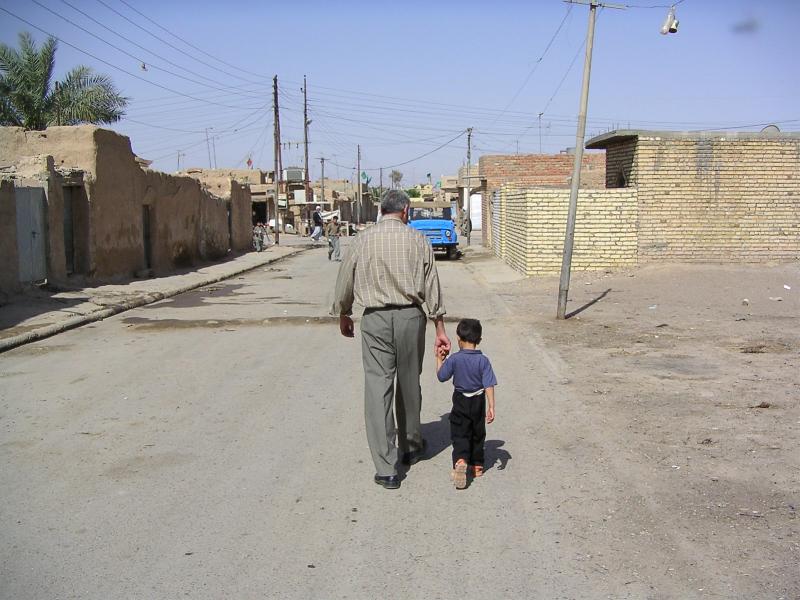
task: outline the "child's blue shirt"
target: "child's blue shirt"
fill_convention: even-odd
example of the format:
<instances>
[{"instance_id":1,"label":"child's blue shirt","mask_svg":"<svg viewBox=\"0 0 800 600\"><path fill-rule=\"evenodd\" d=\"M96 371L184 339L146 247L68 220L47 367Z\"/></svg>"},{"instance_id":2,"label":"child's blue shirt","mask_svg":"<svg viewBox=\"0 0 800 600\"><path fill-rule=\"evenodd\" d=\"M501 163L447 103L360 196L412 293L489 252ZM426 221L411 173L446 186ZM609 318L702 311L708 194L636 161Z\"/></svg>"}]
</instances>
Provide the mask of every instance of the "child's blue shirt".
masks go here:
<instances>
[{"instance_id":1,"label":"child's blue shirt","mask_svg":"<svg viewBox=\"0 0 800 600\"><path fill-rule=\"evenodd\" d=\"M446 382L452 377L455 390L459 392L468 394L497 385L497 380L488 357L484 356L480 350L474 349L462 349L445 360L437 374L439 382Z\"/></svg>"}]
</instances>

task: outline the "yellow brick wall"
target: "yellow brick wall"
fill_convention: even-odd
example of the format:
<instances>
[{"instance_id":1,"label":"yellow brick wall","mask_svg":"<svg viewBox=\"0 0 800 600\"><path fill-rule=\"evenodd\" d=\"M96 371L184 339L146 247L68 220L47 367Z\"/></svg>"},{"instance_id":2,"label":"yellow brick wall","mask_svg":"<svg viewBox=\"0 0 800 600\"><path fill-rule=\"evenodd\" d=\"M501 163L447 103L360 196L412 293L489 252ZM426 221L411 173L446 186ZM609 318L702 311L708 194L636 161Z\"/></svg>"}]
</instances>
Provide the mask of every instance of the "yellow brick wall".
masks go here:
<instances>
[{"instance_id":1,"label":"yellow brick wall","mask_svg":"<svg viewBox=\"0 0 800 600\"><path fill-rule=\"evenodd\" d=\"M514 269L525 275L556 274L560 272L569 200L569 190L546 188L521 189L504 185L500 190L499 209L503 216L497 229L501 241L495 243L495 253L502 258ZM572 266L573 270L601 270L637 264L637 190L633 188L583 190L579 193Z\"/></svg>"},{"instance_id":2,"label":"yellow brick wall","mask_svg":"<svg viewBox=\"0 0 800 600\"><path fill-rule=\"evenodd\" d=\"M631 143L621 144L619 150L608 155L632 156L631 181L638 189L640 222L638 255L640 261L721 262L743 262L792 261L800 258L800 140L763 137L710 136L704 139L674 139L653 135L640 137L635 155L630 154Z\"/></svg>"}]
</instances>

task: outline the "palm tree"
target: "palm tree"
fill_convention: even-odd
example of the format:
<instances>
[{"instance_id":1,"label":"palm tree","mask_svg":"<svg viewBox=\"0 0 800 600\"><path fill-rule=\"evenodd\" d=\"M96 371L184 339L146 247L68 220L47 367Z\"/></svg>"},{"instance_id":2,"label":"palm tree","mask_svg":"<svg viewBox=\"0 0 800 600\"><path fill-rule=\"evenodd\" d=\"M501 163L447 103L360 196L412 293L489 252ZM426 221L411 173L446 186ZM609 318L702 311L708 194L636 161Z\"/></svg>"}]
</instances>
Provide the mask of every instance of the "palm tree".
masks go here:
<instances>
[{"instance_id":1,"label":"palm tree","mask_svg":"<svg viewBox=\"0 0 800 600\"><path fill-rule=\"evenodd\" d=\"M403 174L399 171L395 170L391 170L390 177L393 187L395 188L399 187L400 182L403 178Z\"/></svg>"},{"instance_id":2,"label":"palm tree","mask_svg":"<svg viewBox=\"0 0 800 600\"><path fill-rule=\"evenodd\" d=\"M75 67L59 82L52 83L57 40L50 36L39 50L29 32L20 32L19 37L19 50L0 43L0 125L23 127L27 129L42 130L51 125L74 125L82 123L102 124L118 121L123 115L129 99L121 96L108 76L94 73L91 68L84 66Z\"/></svg>"}]
</instances>

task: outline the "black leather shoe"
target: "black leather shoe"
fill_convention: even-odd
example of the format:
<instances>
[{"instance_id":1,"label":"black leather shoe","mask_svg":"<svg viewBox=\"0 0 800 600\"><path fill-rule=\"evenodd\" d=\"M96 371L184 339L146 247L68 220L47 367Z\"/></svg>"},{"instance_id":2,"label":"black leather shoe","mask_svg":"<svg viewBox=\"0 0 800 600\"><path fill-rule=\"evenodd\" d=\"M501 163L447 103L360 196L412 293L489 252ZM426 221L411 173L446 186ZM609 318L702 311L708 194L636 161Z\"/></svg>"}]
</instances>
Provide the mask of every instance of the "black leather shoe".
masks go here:
<instances>
[{"instance_id":1,"label":"black leather shoe","mask_svg":"<svg viewBox=\"0 0 800 600\"><path fill-rule=\"evenodd\" d=\"M376 484L380 485L386 489L396 489L400 487L400 481L398 475L384 476L380 476L376 474L374 477L374 480Z\"/></svg>"},{"instance_id":2,"label":"black leather shoe","mask_svg":"<svg viewBox=\"0 0 800 600\"><path fill-rule=\"evenodd\" d=\"M426 441L423 438L422 447L418 450L404 453L401 460L404 465L410 466L415 464L425 457L426 453L427 445Z\"/></svg>"}]
</instances>

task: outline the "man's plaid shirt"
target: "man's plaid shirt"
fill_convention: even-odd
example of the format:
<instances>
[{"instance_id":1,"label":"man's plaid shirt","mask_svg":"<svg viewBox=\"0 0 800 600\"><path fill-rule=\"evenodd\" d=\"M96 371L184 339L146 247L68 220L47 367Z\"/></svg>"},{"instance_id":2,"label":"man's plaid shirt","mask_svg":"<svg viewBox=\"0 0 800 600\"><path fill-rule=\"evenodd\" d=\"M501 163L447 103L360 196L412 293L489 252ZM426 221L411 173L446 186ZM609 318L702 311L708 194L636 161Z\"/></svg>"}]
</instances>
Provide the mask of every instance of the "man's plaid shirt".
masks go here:
<instances>
[{"instance_id":1,"label":"man's plaid shirt","mask_svg":"<svg viewBox=\"0 0 800 600\"><path fill-rule=\"evenodd\" d=\"M354 301L366 308L380 308L388 306L427 305L429 315L432 319L446 314L432 247L423 234L406 225L398 218L384 217L381 221L358 234L352 242L340 268L336 284L332 314L351 315Z\"/></svg>"}]
</instances>

